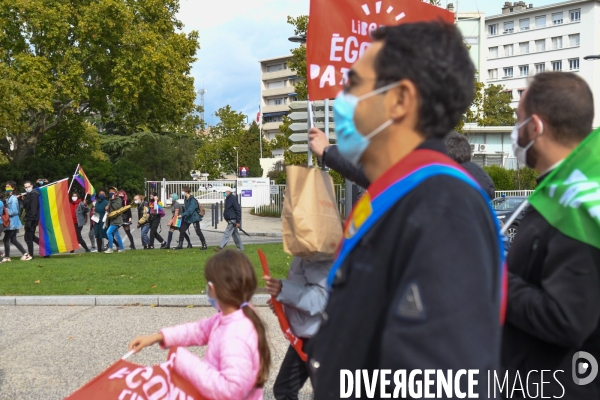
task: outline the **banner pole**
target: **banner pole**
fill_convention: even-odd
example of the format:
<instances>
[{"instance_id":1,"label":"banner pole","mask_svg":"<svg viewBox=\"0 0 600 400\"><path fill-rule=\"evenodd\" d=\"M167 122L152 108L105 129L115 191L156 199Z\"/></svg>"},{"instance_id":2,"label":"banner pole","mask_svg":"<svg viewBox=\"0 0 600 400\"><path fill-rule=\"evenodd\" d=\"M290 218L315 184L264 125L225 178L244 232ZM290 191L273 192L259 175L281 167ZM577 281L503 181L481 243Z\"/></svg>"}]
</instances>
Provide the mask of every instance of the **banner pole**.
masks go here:
<instances>
[{"instance_id":1,"label":"banner pole","mask_svg":"<svg viewBox=\"0 0 600 400\"><path fill-rule=\"evenodd\" d=\"M307 113L308 121L307 128L308 126L308 131L314 126L313 123L314 123L313 118L312 106L308 95L307 96ZM312 167L312 152L310 148L310 145L307 145L307 149L308 165L309 168ZM307 133L307 142L308 140L308 132Z\"/></svg>"},{"instance_id":2,"label":"banner pole","mask_svg":"<svg viewBox=\"0 0 600 400\"><path fill-rule=\"evenodd\" d=\"M77 173L79 169L80 165L81 164L78 164L74 173L71 180L68 191L70 193L73 182L75 180L74 177Z\"/></svg>"},{"instance_id":3,"label":"banner pole","mask_svg":"<svg viewBox=\"0 0 600 400\"><path fill-rule=\"evenodd\" d=\"M135 354L135 350L132 350L130 351L124 355L124 356L120 359L125 360L134 354Z\"/></svg>"}]
</instances>

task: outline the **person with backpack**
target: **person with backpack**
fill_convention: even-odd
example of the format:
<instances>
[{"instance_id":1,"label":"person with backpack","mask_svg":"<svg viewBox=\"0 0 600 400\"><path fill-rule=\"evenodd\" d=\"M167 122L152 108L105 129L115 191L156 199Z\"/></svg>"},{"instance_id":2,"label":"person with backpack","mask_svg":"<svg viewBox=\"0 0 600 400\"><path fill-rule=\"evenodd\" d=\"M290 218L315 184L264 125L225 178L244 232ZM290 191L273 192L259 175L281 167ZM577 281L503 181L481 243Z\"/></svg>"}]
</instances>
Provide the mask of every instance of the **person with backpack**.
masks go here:
<instances>
[{"instance_id":1,"label":"person with backpack","mask_svg":"<svg viewBox=\"0 0 600 400\"><path fill-rule=\"evenodd\" d=\"M123 222L123 213L110 217L107 216L108 222L107 237L108 235L108 249L104 252L107 254L113 253L113 241L116 240L118 248L118 252L120 253L124 252L123 242L119 232L119 229ZM109 215L114 212L121 210L124 206L123 201L117 194L117 188L113 187L109 187L109 202L106 207L106 211Z\"/></svg>"},{"instance_id":2,"label":"person with backpack","mask_svg":"<svg viewBox=\"0 0 600 400\"><path fill-rule=\"evenodd\" d=\"M39 221L39 210L40 206L39 198L40 192L34 187L30 181L25 181L24 186L26 193L23 200L23 208L25 212L24 219L25 224L24 229L25 230L24 237L28 250L28 254L32 256L34 250L33 245L34 243L39 245L39 238L35 234Z\"/></svg>"},{"instance_id":3,"label":"person with backpack","mask_svg":"<svg viewBox=\"0 0 600 400\"><path fill-rule=\"evenodd\" d=\"M167 243L158 232L160 225L161 218L165 216L164 210L156 192L151 194L149 206L149 213L150 233L149 244L147 249L154 249L154 245L155 237L161 244L160 249L167 249Z\"/></svg>"},{"instance_id":4,"label":"person with backpack","mask_svg":"<svg viewBox=\"0 0 600 400\"><path fill-rule=\"evenodd\" d=\"M201 241L202 245L201 250L207 250L207 244L200 227L200 222L205 214L205 210L191 194L190 195L191 189L187 186L182 187L182 194L185 198L184 203L185 210L181 216L182 220L180 230L179 242L178 246L173 249L176 250L181 250L183 247L183 240L190 225L193 225L196 232Z\"/></svg>"},{"instance_id":5,"label":"person with backpack","mask_svg":"<svg viewBox=\"0 0 600 400\"><path fill-rule=\"evenodd\" d=\"M184 206L178 202L179 198L177 194L173 193L171 198L172 200L172 204L171 208L172 212L172 218L169 224L169 231L167 241L167 248L170 248L171 243L173 235L176 230L178 231L181 224L181 220L180 217L184 210ZM187 232L183 232L184 238L188 244L187 248L192 248L191 241Z\"/></svg>"},{"instance_id":6,"label":"person with backpack","mask_svg":"<svg viewBox=\"0 0 600 400\"><path fill-rule=\"evenodd\" d=\"M240 228L241 216L241 208L237 196L233 194L231 188L227 188L224 194L226 198L224 208L223 217L227 223L227 227L221 240L220 246L213 249L216 251L222 250L227 244L230 237L233 237L234 242L239 251L243 251L244 249L240 234L237 228Z\"/></svg>"},{"instance_id":7,"label":"person with backpack","mask_svg":"<svg viewBox=\"0 0 600 400\"><path fill-rule=\"evenodd\" d=\"M130 242L130 250L136 250L134 240L131 231L132 217L132 213L131 208L124 212L123 217L123 222L122 226ZM127 195L125 191L121 189L118 193L118 197L122 199L123 203L123 206L127 206L131 204L130 203Z\"/></svg>"},{"instance_id":8,"label":"person with backpack","mask_svg":"<svg viewBox=\"0 0 600 400\"><path fill-rule=\"evenodd\" d=\"M99 252L103 251L103 238L107 238L106 230L104 228L104 219L106 212L106 208L108 205L108 201L106 198L106 189L102 188L97 192L96 203L94 207L94 216L96 219L94 226L94 235L96 239L97 251Z\"/></svg>"},{"instance_id":9,"label":"person with backpack","mask_svg":"<svg viewBox=\"0 0 600 400\"><path fill-rule=\"evenodd\" d=\"M17 234L22 225L20 218L19 198L14 194L14 190L17 184L13 181L8 181L5 187L6 197L7 195L6 204L3 210L3 222L5 227L3 240L5 251L4 257L2 259L2 263L11 261L10 254L10 244L12 243L22 254L21 261L29 261L33 259L31 255L27 253L21 244L17 240ZM9 218L9 224L8 225L4 222L7 214Z\"/></svg>"}]
</instances>

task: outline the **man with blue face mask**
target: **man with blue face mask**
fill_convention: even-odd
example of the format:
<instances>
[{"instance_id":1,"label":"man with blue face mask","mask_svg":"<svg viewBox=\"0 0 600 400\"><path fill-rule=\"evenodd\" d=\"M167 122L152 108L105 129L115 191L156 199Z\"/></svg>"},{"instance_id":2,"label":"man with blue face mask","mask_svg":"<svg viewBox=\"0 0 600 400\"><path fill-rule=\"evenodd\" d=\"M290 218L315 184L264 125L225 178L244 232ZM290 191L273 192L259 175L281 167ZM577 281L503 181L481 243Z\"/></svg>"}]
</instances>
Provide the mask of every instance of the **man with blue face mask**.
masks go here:
<instances>
[{"instance_id":1,"label":"man with blue face mask","mask_svg":"<svg viewBox=\"0 0 600 400\"><path fill-rule=\"evenodd\" d=\"M334 112L338 151L349 163L362 165L370 185L347 219L339 254L328 278L329 298L320 330L308 345L309 365L312 372L315 399L340 398L341 370L367 370L372 377L374 371L431 369L456 371L460 369L495 370L499 367L502 257L497 222L478 184L457 164L445 155L444 136L454 128L473 99L475 70L459 31L455 26L436 22L407 24L379 28L372 33L373 43L351 69L344 91L335 99ZM474 392L487 399L485 376L480 373ZM466 393L466 381L458 385ZM430 393L439 390L434 381ZM393 393L393 379L387 391Z\"/></svg>"},{"instance_id":2,"label":"man with blue face mask","mask_svg":"<svg viewBox=\"0 0 600 400\"><path fill-rule=\"evenodd\" d=\"M589 384L575 383L574 379L578 374L575 354L584 351L600 362L600 249L561 231L559 226L536 208L529 206L520 222L519 230L507 256L508 270L508 306L502 340L502 366L509 374L509 382L515 381L517 372L522 378L526 373L529 394L533 392L543 377L543 371L562 371L544 384L544 395L549 398L586 399L600 399L600 379L596 378ZM551 72L535 75L520 101L516 112L518 119L512 135L514 153L518 160L539 172L538 184L557 183L550 174L562 164L579 144L591 134L594 115L594 101L592 93L585 81L575 73ZM584 198L598 198L598 187L586 171L587 178L580 170L567 170L570 182L555 186L556 201L561 203L564 214L557 217L574 224L578 223L568 211L579 207L576 202Z\"/></svg>"}]
</instances>

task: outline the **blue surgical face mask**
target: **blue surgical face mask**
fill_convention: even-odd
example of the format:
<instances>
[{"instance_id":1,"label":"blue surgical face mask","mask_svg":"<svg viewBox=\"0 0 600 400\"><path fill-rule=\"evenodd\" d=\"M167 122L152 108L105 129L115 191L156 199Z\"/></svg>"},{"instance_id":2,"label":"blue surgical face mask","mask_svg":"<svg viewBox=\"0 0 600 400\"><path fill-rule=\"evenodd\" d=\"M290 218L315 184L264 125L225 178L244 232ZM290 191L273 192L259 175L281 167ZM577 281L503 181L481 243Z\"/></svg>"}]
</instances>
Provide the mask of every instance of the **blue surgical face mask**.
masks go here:
<instances>
[{"instance_id":1,"label":"blue surgical face mask","mask_svg":"<svg viewBox=\"0 0 600 400\"><path fill-rule=\"evenodd\" d=\"M97 197L101 200L104 200L105 199L105 195L103 194L101 194Z\"/></svg>"},{"instance_id":2,"label":"blue surgical face mask","mask_svg":"<svg viewBox=\"0 0 600 400\"><path fill-rule=\"evenodd\" d=\"M370 139L388 127L393 123L392 119L385 122L373 131L367 135L362 135L356 128L354 121L354 117L356 106L360 101L385 92L400 84L395 82L358 97L341 91L336 98L333 108L334 113L335 129L337 140L337 145L341 156L353 164L358 165L360 158L369 145Z\"/></svg>"},{"instance_id":3,"label":"blue surgical face mask","mask_svg":"<svg viewBox=\"0 0 600 400\"><path fill-rule=\"evenodd\" d=\"M210 288L209 284L207 284L206 289L207 296L209 304L216 309L216 310L221 311L221 309L218 303L216 298L210 296Z\"/></svg>"}]
</instances>

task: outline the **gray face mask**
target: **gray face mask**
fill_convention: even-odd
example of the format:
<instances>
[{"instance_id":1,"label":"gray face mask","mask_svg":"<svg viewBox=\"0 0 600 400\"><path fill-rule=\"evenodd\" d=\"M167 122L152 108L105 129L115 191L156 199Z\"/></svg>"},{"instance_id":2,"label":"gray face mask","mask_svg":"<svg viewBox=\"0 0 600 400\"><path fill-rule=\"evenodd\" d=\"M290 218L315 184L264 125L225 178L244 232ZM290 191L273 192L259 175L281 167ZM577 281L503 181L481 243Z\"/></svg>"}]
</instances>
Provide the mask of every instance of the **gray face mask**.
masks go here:
<instances>
[{"instance_id":1,"label":"gray face mask","mask_svg":"<svg viewBox=\"0 0 600 400\"><path fill-rule=\"evenodd\" d=\"M33 188L32 187L29 187L25 188L25 190L28 194L29 193L31 192Z\"/></svg>"}]
</instances>

